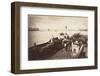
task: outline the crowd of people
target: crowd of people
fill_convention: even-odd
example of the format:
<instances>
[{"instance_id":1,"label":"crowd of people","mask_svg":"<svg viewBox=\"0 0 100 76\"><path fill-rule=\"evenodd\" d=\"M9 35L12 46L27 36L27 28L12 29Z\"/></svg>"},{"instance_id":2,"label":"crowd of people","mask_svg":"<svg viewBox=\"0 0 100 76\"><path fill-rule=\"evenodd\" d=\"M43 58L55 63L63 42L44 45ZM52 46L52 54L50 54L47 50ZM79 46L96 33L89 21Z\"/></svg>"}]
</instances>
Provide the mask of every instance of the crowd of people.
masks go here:
<instances>
[{"instance_id":1,"label":"crowd of people","mask_svg":"<svg viewBox=\"0 0 100 76\"><path fill-rule=\"evenodd\" d=\"M79 34L81 33L76 33L71 36L71 37L66 33L60 33L58 37L52 37L54 38L50 39L49 43L51 47L52 46L54 48L61 47L65 48L65 51L70 51L73 58L74 57L80 57L80 55L86 57L87 57L87 49L83 49L86 47L87 47L87 40L88 42L87 37L86 35Z\"/></svg>"}]
</instances>

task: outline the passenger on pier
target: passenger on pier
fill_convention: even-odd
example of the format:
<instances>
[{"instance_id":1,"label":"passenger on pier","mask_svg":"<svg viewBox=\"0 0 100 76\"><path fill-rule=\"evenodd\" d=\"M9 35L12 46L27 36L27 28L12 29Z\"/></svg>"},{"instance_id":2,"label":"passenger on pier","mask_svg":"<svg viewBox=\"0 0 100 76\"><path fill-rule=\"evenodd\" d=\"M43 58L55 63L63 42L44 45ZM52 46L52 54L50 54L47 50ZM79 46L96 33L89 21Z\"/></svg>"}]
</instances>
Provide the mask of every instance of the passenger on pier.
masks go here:
<instances>
[{"instance_id":1,"label":"passenger on pier","mask_svg":"<svg viewBox=\"0 0 100 76\"><path fill-rule=\"evenodd\" d=\"M64 33L60 33L59 38L61 40L65 39L64 38Z\"/></svg>"}]
</instances>

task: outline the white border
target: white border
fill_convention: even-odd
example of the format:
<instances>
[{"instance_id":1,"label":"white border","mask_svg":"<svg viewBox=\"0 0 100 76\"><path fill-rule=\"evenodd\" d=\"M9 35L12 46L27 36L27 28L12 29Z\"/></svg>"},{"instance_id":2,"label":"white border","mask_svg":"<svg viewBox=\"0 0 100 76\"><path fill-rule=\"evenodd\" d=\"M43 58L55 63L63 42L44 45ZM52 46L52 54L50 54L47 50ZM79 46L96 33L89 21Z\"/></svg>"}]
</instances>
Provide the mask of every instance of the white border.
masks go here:
<instances>
[{"instance_id":1,"label":"white border","mask_svg":"<svg viewBox=\"0 0 100 76\"><path fill-rule=\"evenodd\" d=\"M36 69L51 68L69 67L82 66L90 66L94 65L94 11L83 10L65 9L61 9L49 8L33 7L21 7L20 10L20 16L21 18L20 23L21 21L20 26L20 32L21 30L20 37L20 48L21 46L20 51L20 68L21 70L30 69ZM41 15L51 15L66 16L77 16L88 17L88 58L86 59L72 59L56 60L52 60L36 61L28 61L28 14Z\"/></svg>"}]
</instances>

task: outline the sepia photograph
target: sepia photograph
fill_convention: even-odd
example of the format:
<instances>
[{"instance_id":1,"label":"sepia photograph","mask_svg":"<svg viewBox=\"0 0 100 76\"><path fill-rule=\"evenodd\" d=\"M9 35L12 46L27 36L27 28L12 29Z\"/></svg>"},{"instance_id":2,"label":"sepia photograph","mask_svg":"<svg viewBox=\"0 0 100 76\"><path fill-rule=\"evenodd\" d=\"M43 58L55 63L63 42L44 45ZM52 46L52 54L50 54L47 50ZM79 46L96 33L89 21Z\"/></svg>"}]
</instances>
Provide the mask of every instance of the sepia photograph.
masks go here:
<instances>
[{"instance_id":1,"label":"sepia photograph","mask_svg":"<svg viewBox=\"0 0 100 76\"><path fill-rule=\"evenodd\" d=\"M88 27L88 17L74 16L64 16L48 15L40 15L28 14L28 60L42 60L63 59L73 59L88 58Z\"/></svg>"}]
</instances>

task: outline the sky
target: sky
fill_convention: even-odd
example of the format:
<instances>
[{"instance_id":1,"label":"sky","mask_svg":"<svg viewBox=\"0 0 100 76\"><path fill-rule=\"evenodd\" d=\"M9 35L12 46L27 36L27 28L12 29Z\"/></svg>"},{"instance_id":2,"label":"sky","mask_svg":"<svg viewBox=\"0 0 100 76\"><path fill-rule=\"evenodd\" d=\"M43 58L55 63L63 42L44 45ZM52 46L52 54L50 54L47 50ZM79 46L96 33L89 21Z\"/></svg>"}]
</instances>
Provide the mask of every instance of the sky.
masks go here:
<instances>
[{"instance_id":1,"label":"sky","mask_svg":"<svg viewBox=\"0 0 100 76\"><path fill-rule=\"evenodd\" d=\"M47 16L37 15L33 15L29 14L28 17L28 26L34 28L38 28L42 30L46 29L55 30L55 29L58 30L65 30L65 26L67 26L67 29L70 29L68 30L73 29L71 30L75 29L73 30L83 29L87 29L88 25L88 18L86 17L73 17L69 16L71 17L67 16Z\"/></svg>"}]
</instances>

